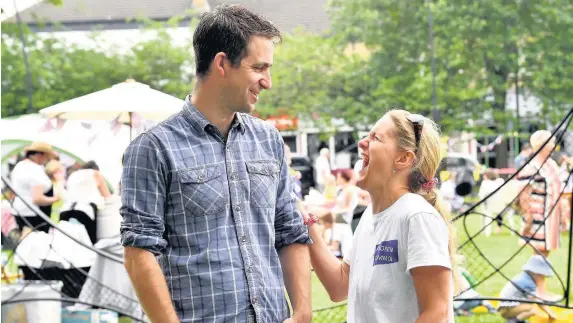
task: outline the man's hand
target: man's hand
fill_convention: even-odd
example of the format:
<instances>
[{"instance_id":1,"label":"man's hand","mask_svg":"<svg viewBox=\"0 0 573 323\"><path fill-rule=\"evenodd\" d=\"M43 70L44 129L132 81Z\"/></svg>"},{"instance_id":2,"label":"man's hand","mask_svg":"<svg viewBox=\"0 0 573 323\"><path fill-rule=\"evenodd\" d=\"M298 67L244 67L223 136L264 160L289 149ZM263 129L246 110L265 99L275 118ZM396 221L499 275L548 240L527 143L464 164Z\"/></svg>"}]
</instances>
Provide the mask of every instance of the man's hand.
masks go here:
<instances>
[{"instance_id":1,"label":"man's hand","mask_svg":"<svg viewBox=\"0 0 573 323\"><path fill-rule=\"evenodd\" d=\"M312 312L310 311L307 312L309 313L300 313L302 314L297 313L293 314L294 315L290 318L284 321L283 323L310 323L312 319Z\"/></svg>"}]
</instances>

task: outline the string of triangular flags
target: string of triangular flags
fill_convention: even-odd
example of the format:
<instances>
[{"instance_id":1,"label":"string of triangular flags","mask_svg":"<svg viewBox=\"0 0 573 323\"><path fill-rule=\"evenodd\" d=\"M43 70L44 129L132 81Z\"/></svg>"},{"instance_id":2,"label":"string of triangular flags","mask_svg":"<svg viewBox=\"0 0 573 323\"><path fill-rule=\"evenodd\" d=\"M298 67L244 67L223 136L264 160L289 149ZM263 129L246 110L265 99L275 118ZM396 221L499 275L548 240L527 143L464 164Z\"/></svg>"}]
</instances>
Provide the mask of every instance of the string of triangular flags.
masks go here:
<instances>
[{"instance_id":1,"label":"string of triangular flags","mask_svg":"<svg viewBox=\"0 0 573 323\"><path fill-rule=\"evenodd\" d=\"M48 132L53 130L57 131L61 129L65 124L67 120L62 118L57 117L55 118L48 118L45 123L40 130L40 132ZM120 120L121 114L116 117L110 121L110 129L114 136L118 134L121 129L122 123ZM143 123L143 118L137 113L133 112L131 115L131 127L134 129L138 129ZM87 143L89 147L95 140L104 130L99 131L94 133L89 137ZM92 130L92 123L83 121L79 124L85 129L88 130Z\"/></svg>"},{"instance_id":2,"label":"string of triangular flags","mask_svg":"<svg viewBox=\"0 0 573 323\"><path fill-rule=\"evenodd\" d=\"M483 145L478 142L475 143L477 143L477 147L481 152L492 151L494 150L495 146L501 144L503 140L503 135L500 135L496 137L496 139L487 145Z\"/></svg>"},{"instance_id":3,"label":"string of triangular flags","mask_svg":"<svg viewBox=\"0 0 573 323\"><path fill-rule=\"evenodd\" d=\"M47 132L53 130L59 130L63 127L67 120L57 117L55 118L47 119L46 122L40 130L40 132ZM55 121L55 126L54 124Z\"/></svg>"}]
</instances>

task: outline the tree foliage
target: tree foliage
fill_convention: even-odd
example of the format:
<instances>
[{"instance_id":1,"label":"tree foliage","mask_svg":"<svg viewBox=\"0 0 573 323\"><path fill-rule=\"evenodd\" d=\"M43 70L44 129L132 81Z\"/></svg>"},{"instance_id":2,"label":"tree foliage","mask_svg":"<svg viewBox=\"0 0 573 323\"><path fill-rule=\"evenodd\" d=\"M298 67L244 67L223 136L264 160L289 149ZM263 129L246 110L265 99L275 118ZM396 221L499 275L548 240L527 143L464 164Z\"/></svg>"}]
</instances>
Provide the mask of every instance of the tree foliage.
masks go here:
<instances>
[{"instance_id":1,"label":"tree foliage","mask_svg":"<svg viewBox=\"0 0 573 323\"><path fill-rule=\"evenodd\" d=\"M32 82L32 110L29 109L25 67L22 50L22 39L20 39L16 25L3 24L2 39L2 113L3 117L35 112L40 109L80 96L110 87L129 78L149 85L153 88L181 98L190 92L193 80L192 53L187 46L176 46L164 28L152 24L147 26L150 32L156 32L158 36L138 43L128 52L123 53L98 45L97 32L91 38L93 43L88 46L78 46L52 35L38 35L24 26L24 38Z\"/></svg>"},{"instance_id":2,"label":"tree foliage","mask_svg":"<svg viewBox=\"0 0 573 323\"><path fill-rule=\"evenodd\" d=\"M505 128L505 121L514 116L515 112L508 113L506 106L506 94L517 84L543 101L543 111L559 115L567 104L572 105L571 78L565 76L567 70L566 66L571 66L573 42L573 4L566 0L536 2L513 0L456 1L434 0L429 4L434 23L435 51L438 106L442 116L441 123L448 129L463 129L469 118L476 120L483 118L485 112L493 116L499 128ZM383 98L389 104L396 104L414 111L428 112L431 108L431 71L428 17L428 8L425 1L373 0L331 0L330 4L334 33L342 37L344 42L362 42L373 52L369 64L375 85L371 84L371 96ZM544 119L551 114L541 113L538 117Z\"/></svg>"}]
</instances>

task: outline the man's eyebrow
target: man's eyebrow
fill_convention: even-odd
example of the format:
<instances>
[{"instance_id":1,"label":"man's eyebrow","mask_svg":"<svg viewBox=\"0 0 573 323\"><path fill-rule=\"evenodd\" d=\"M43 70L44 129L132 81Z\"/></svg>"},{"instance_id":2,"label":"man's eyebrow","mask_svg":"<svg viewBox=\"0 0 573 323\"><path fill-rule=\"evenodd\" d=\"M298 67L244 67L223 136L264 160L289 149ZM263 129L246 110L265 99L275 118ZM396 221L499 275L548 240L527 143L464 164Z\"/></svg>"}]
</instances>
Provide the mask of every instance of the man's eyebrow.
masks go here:
<instances>
[{"instance_id":1,"label":"man's eyebrow","mask_svg":"<svg viewBox=\"0 0 573 323\"><path fill-rule=\"evenodd\" d=\"M257 67L265 67L270 68L273 64L265 62L260 62L253 64L250 66Z\"/></svg>"}]
</instances>

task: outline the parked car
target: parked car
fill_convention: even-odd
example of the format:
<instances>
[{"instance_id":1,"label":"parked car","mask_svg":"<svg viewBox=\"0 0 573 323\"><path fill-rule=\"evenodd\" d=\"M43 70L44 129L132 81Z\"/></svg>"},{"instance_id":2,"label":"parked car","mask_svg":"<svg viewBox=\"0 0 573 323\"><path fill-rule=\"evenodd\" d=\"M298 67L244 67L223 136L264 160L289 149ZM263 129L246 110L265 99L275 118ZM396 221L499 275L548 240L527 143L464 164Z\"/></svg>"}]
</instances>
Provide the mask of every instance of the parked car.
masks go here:
<instances>
[{"instance_id":1,"label":"parked car","mask_svg":"<svg viewBox=\"0 0 573 323\"><path fill-rule=\"evenodd\" d=\"M302 195L304 196L308 194L310 188L314 186L314 169L312 160L308 156L297 154L292 154L291 158L292 162L291 167L295 170L301 172Z\"/></svg>"}]
</instances>

